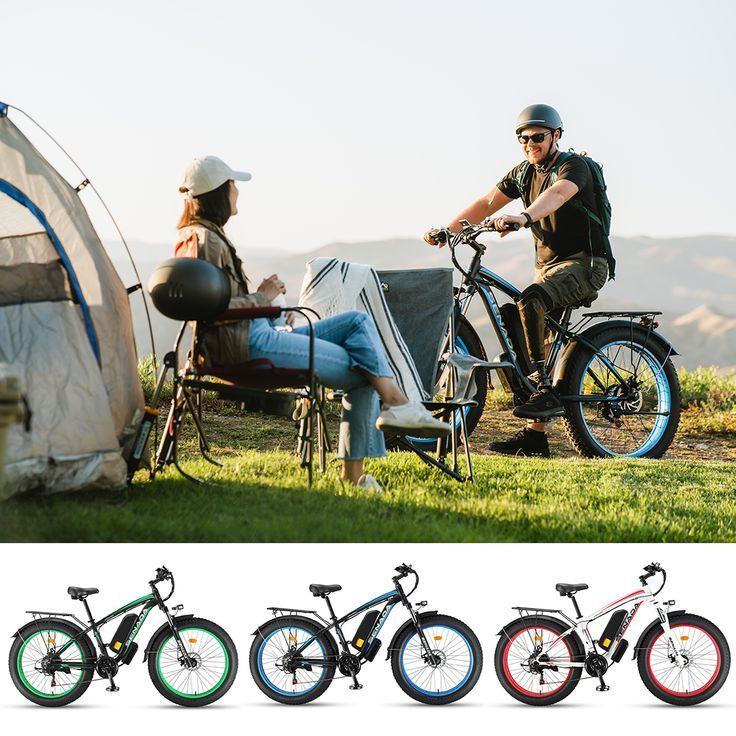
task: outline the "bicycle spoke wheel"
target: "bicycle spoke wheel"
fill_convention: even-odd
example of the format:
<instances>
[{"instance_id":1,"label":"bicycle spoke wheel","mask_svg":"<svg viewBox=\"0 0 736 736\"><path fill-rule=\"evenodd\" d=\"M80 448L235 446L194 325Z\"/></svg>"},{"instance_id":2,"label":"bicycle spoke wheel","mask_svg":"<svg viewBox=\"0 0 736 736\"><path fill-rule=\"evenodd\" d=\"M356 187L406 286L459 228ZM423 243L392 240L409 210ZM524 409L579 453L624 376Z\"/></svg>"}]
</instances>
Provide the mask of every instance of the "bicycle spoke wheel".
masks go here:
<instances>
[{"instance_id":1,"label":"bicycle spoke wheel","mask_svg":"<svg viewBox=\"0 0 736 736\"><path fill-rule=\"evenodd\" d=\"M300 704L309 702L320 696L330 685L334 676L336 663L336 648L334 642L318 623L302 617L280 617L259 628L257 636L251 648L250 662L251 672L257 685L268 697L281 703Z\"/></svg>"},{"instance_id":2,"label":"bicycle spoke wheel","mask_svg":"<svg viewBox=\"0 0 736 736\"><path fill-rule=\"evenodd\" d=\"M88 687L93 675L94 652L91 644L80 628L71 623L57 619L47 619L28 623L18 631L10 651L9 664L11 678L19 691L28 699L37 704L45 706L62 706L72 702L81 696Z\"/></svg>"},{"instance_id":3,"label":"bicycle spoke wheel","mask_svg":"<svg viewBox=\"0 0 736 736\"><path fill-rule=\"evenodd\" d=\"M473 687L480 673L482 662L482 653L478 642L473 632L461 622L446 616L437 616L421 620L422 631L430 649L427 651L417 631L411 625L399 638L396 649L392 653L394 674L402 689L416 699L426 703L449 703L464 697Z\"/></svg>"},{"instance_id":4,"label":"bicycle spoke wheel","mask_svg":"<svg viewBox=\"0 0 736 736\"><path fill-rule=\"evenodd\" d=\"M56 657L55 652L71 641L72 637L65 633L54 629L46 629L26 639L19 650L17 661L18 672L24 684L33 693L44 698L60 698L71 693L81 681L83 672L80 668L68 668L67 662L81 662L83 658L82 650L75 641L60 655ZM53 662L55 671L49 672L44 662ZM66 672L58 668L67 668Z\"/></svg>"},{"instance_id":5,"label":"bicycle spoke wheel","mask_svg":"<svg viewBox=\"0 0 736 736\"><path fill-rule=\"evenodd\" d=\"M568 435L576 449L582 454L590 456L660 457L670 445L679 422L680 400L677 376L670 359L652 339L618 326L602 333L592 340L598 347L599 354L581 348L571 359L562 390L564 395L601 396L607 400L588 402L568 402L566 406L567 416L565 422Z\"/></svg>"},{"instance_id":6,"label":"bicycle spoke wheel","mask_svg":"<svg viewBox=\"0 0 736 736\"><path fill-rule=\"evenodd\" d=\"M552 696L561 691L571 678L573 655L571 648L565 639L560 639L557 633L542 626L521 630L507 641L503 659L504 670L509 682L521 693L529 697L544 698ZM538 662L543 656L545 669L537 671L532 669L532 662ZM536 650L542 653L535 655Z\"/></svg>"},{"instance_id":7,"label":"bicycle spoke wheel","mask_svg":"<svg viewBox=\"0 0 736 736\"><path fill-rule=\"evenodd\" d=\"M581 676L581 669L572 665L583 660L583 646L577 635L569 633L569 626L553 617L539 617L524 617L505 626L495 651L495 667L498 678L505 690L516 699L530 705L548 705L558 702L568 696L578 684Z\"/></svg>"},{"instance_id":8,"label":"bicycle spoke wheel","mask_svg":"<svg viewBox=\"0 0 736 736\"><path fill-rule=\"evenodd\" d=\"M259 652L259 671L264 682L277 692L288 697L308 694L318 686L324 677L325 671L324 667L311 665L311 671L300 667L291 671L287 664L290 655L314 635L305 629L296 627L288 627L273 632L262 641ZM325 661L326 652L322 643L317 639L313 639L301 652L300 657Z\"/></svg>"},{"instance_id":9,"label":"bicycle spoke wheel","mask_svg":"<svg viewBox=\"0 0 736 736\"><path fill-rule=\"evenodd\" d=\"M686 613L671 621L671 637L659 626L655 627L645 639L638 654L640 675L648 689L659 698L672 704L685 705L701 702L714 694L724 682L730 665L730 654L724 636L715 625L703 618Z\"/></svg>"},{"instance_id":10,"label":"bicycle spoke wheel","mask_svg":"<svg viewBox=\"0 0 736 736\"><path fill-rule=\"evenodd\" d=\"M178 704L195 706L208 704L221 697L228 690L234 679L237 668L237 653L227 633L214 623L200 619L192 619L180 625L178 632L184 648L182 653L176 638L170 630L164 630L152 647L153 651L149 659L149 672L156 687L167 698Z\"/></svg>"}]
</instances>

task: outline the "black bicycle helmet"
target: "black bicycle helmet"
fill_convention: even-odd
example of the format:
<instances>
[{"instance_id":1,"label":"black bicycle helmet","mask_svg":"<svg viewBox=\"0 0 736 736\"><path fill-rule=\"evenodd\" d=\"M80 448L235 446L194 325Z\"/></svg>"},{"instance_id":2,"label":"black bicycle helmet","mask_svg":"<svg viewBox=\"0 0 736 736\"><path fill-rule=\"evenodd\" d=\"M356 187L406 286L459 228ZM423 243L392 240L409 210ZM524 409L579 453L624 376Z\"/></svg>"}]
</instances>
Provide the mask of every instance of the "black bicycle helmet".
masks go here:
<instances>
[{"instance_id":1,"label":"black bicycle helmet","mask_svg":"<svg viewBox=\"0 0 736 736\"><path fill-rule=\"evenodd\" d=\"M519 135L520 131L529 126L539 126L548 128L552 130L563 130L563 125L562 120L558 112L551 106L544 104L534 104L527 107L519 114L516 129L516 135Z\"/></svg>"}]
</instances>

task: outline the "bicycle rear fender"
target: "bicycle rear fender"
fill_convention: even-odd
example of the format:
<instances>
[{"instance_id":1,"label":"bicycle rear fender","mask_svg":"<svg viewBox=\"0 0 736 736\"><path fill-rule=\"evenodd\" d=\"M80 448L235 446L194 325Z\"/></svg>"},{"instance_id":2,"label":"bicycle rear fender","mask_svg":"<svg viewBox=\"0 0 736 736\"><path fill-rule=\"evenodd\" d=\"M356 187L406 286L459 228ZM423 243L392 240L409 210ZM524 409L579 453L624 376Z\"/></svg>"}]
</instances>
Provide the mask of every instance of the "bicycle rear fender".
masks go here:
<instances>
[{"instance_id":1,"label":"bicycle rear fender","mask_svg":"<svg viewBox=\"0 0 736 736\"><path fill-rule=\"evenodd\" d=\"M49 618L38 619L30 621L17 629L12 635L11 638L15 638L19 636L23 637L23 633L26 629L32 632L38 632L38 630L61 623L68 626L70 625L74 627L81 633L83 630L76 622L60 617L47 617Z\"/></svg>"},{"instance_id":2,"label":"bicycle rear fender","mask_svg":"<svg viewBox=\"0 0 736 736\"><path fill-rule=\"evenodd\" d=\"M656 619L650 623L641 634L633 650L632 659L636 659L645 639L651 632L662 628L662 622L658 619ZM687 613L685 609L680 609L674 611L668 612L667 617L671 621Z\"/></svg>"},{"instance_id":3,"label":"bicycle rear fender","mask_svg":"<svg viewBox=\"0 0 736 736\"><path fill-rule=\"evenodd\" d=\"M631 322L623 320L613 320L611 321L597 322L578 334L565 348L555 367L555 386L563 383L567 366L575 351L587 348L583 341L590 342L595 336L608 329L619 327L631 330L632 326ZM638 324L633 324L633 333L649 344L655 343L668 355L679 355L671 343L655 330L650 330Z\"/></svg>"},{"instance_id":4,"label":"bicycle rear fender","mask_svg":"<svg viewBox=\"0 0 736 736\"><path fill-rule=\"evenodd\" d=\"M302 623L309 624L313 626L315 625L320 629L324 628L324 624L314 619L305 616L291 615L286 616L279 616L271 618L260 625L252 634L254 636L259 636L264 629L273 622L282 619L289 619L297 623ZM331 654L337 657L338 651L338 647L334 637L329 630L324 633L332 649Z\"/></svg>"},{"instance_id":5,"label":"bicycle rear fender","mask_svg":"<svg viewBox=\"0 0 736 736\"><path fill-rule=\"evenodd\" d=\"M411 618L404 622L395 633L387 649L386 660L390 658L392 652L395 648L400 636L408 629L413 628L414 624ZM425 611L417 614L420 623L422 619L437 615L439 611L433 610L435 611Z\"/></svg>"},{"instance_id":6,"label":"bicycle rear fender","mask_svg":"<svg viewBox=\"0 0 736 736\"><path fill-rule=\"evenodd\" d=\"M154 633L149 640L144 651L144 657L143 661L146 662L152 650L153 643L161 633L170 628L168 622L161 625ZM184 614L173 618L176 623L180 623L195 618L194 614Z\"/></svg>"},{"instance_id":7,"label":"bicycle rear fender","mask_svg":"<svg viewBox=\"0 0 736 736\"><path fill-rule=\"evenodd\" d=\"M551 616L541 615L527 615L516 618L505 625L497 634L499 636L505 636L508 638L507 630L518 623L533 623L542 626L545 624L550 624L561 625L566 629L570 627L570 624L560 619ZM578 654L584 654L585 650L582 640L576 631L572 631L567 637L575 642L578 648Z\"/></svg>"}]
</instances>

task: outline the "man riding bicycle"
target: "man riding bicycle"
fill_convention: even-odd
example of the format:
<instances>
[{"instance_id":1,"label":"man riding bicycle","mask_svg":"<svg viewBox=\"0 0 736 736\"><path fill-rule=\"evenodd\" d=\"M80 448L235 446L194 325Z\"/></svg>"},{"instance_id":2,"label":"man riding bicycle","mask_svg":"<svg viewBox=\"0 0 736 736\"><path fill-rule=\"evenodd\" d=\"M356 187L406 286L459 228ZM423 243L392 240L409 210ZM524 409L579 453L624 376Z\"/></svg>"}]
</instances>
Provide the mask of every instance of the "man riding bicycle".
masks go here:
<instances>
[{"instance_id":1,"label":"man riding bicycle","mask_svg":"<svg viewBox=\"0 0 736 736\"><path fill-rule=\"evenodd\" d=\"M535 371L532 377L538 388L527 401L514 409L514 415L528 420L528 425L510 440L491 443L490 449L504 454L550 456L544 423L554 417L564 415L564 407L545 370L545 315L569 306L594 300L608 277L604 232L585 212L597 210L592 175L587 163L579 156L564 154L563 162L557 162L561 154L558 146L563 130L563 123L557 111L548 105L534 104L525 108L519 115L516 133L526 160L511 170L488 194L469 205L448 226L451 231L460 232L462 219L474 224L491 217L513 200L521 197L526 206L520 215L503 215L490 221L503 237L518 227L532 228L536 257L534 282L522 292L517 302L530 359ZM432 228L423 237L429 245L442 245L436 240L437 229Z\"/></svg>"}]
</instances>

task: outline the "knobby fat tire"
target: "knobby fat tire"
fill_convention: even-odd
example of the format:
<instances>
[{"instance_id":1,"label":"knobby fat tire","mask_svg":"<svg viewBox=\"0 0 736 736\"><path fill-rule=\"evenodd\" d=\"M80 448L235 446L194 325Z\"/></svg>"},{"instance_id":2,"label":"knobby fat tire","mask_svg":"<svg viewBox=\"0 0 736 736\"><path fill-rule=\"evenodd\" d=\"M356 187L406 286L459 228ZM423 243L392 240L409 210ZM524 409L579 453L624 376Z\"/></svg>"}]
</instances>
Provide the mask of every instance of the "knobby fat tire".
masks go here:
<instances>
[{"instance_id":1,"label":"knobby fat tire","mask_svg":"<svg viewBox=\"0 0 736 736\"><path fill-rule=\"evenodd\" d=\"M644 684L651 693L661 700L669 704L686 706L701 703L715 695L725 682L729 673L731 658L728 644L723 634L717 626L707 619L694 614L684 614L671 617L670 626L685 625L701 628L711 636L719 650L720 660L720 670L714 680L707 689L695 696L679 695L673 695L661 689L649 672L648 662L649 652L654 642L662 631L661 627L656 627L644 640L637 654L637 663L640 676Z\"/></svg>"},{"instance_id":2,"label":"knobby fat tire","mask_svg":"<svg viewBox=\"0 0 736 736\"><path fill-rule=\"evenodd\" d=\"M408 627L396 643L391 653L391 662L393 675L400 688L408 695L421 703L435 705L442 705L455 702L466 696L476 684L481 674L483 663L482 647L475 633L463 622L453 617L441 614L422 618L420 622L421 628L429 628L433 626L442 626L456 630L467 640L473 656L473 666L469 677L462 687L450 694L443 696L429 696L420 692L409 682L404 677L401 664L401 653L407 640L416 633L414 627Z\"/></svg>"},{"instance_id":3,"label":"knobby fat tire","mask_svg":"<svg viewBox=\"0 0 736 736\"><path fill-rule=\"evenodd\" d=\"M305 618L297 618L286 616L275 618L264 626L260 627L251 646L249 659L251 675L261 691L270 698L280 703L292 705L304 704L312 701L319 697L327 690L335 676L336 664L334 647L328 636L324 634L317 638L327 656L333 655L324 669L322 681L315 687L305 694L290 696L283 695L277 692L266 682L262 679L259 669L259 653L262 642L275 632L281 629L296 628L304 629L311 634L316 634L324 627L318 623Z\"/></svg>"},{"instance_id":4,"label":"knobby fat tire","mask_svg":"<svg viewBox=\"0 0 736 736\"><path fill-rule=\"evenodd\" d=\"M15 637L9 653L9 668L12 681L21 694L33 703L47 707L58 707L68 705L82 696L89 686L95 673L92 669L82 671L82 677L71 691L60 697L45 697L37 694L28 688L18 668L18 656L24 646L25 641L44 630L58 631L72 638L77 637L83 630L72 623L58 620L39 619L38 621L30 622L19 630L19 635ZM85 662L94 662L97 658L88 636L84 635L76 640Z\"/></svg>"},{"instance_id":5,"label":"knobby fat tire","mask_svg":"<svg viewBox=\"0 0 736 736\"><path fill-rule=\"evenodd\" d=\"M148 655L148 668L151 679L158 692L170 701L182 706L197 707L210 704L221 698L230 689L236 676L238 667L238 657L236 648L231 638L223 628L211 621L201 618L192 618L179 622L178 627L180 631L190 629L200 629L212 634L220 640L228 656L228 672L224 679L213 692L201 697L195 696L186 697L173 692L161 678L158 668L158 659L161 648L173 635L170 629L166 628L152 643L152 648Z\"/></svg>"},{"instance_id":6,"label":"knobby fat tire","mask_svg":"<svg viewBox=\"0 0 736 736\"><path fill-rule=\"evenodd\" d=\"M665 430L657 443L642 457L655 458L662 457L672 443L679 424L681 405L680 385L677 373L671 360L660 344L652 340L646 343L646 348L664 368L664 374L670 390L671 407ZM591 436L582 414L582 403L567 403L566 414L562 421L569 442L579 455L590 458L599 457L611 457L610 453L603 453ZM588 348L581 346L571 358L558 393L564 395L576 395L579 389L583 373L593 354ZM590 340L599 350L609 344L620 341L632 342L632 331L626 327L614 327L601 331ZM639 335L634 331L633 343L641 347L643 343Z\"/></svg>"},{"instance_id":7,"label":"knobby fat tire","mask_svg":"<svg viewBox=\"0 0 736 736\"><path fill-rule=\"evenodd\" d=\"M497 644L494 656L494 664L497 676L504 689L513 697L523 703L530 705L542 706L557 703L570 695L579 683L582 673L582 668L572 668L569 680L556 692L549 696L532 697L520 692L509 679L506 674L504 665L505 661L506 647L516 634L525 630L543 627L557 634L562 634L570 628L567 624L551 617L545 617L535 628L533 616L504 627ZM567 636L565 640L571 651L573 661L583 662L585 655L578 642L573 636Z\"/></svg>"}]
</instances>

